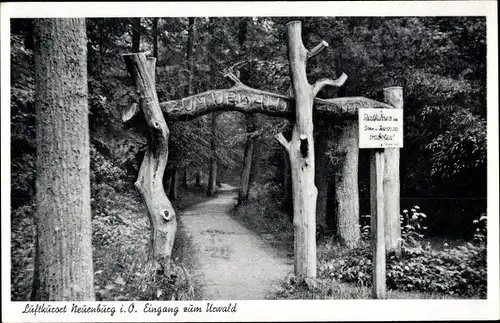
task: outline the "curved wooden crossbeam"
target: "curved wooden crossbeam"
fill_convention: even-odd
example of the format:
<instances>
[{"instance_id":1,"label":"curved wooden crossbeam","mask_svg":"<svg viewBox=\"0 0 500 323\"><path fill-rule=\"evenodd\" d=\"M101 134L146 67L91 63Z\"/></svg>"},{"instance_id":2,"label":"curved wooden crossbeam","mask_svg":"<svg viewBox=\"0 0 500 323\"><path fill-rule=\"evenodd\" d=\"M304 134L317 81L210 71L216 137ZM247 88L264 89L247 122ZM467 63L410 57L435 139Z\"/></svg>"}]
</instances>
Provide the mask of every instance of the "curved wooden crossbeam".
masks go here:
<instances>
[{"instance_id":1,"label":"curved wooden crossbeam","mask_svg":"<svg viewBox=\"0 0 500 323\"><path fill-rule=\"evenodd\" d=\"M261 113L273 116L286 117L291 114L291 104L290 99L286 96L264 91L254 89L240 83L231 88L212 90L191 96L178 100L173 100L160 103L160 107L168 120L189 120L211 112L220 111L238 111L248 113Z\"/></svg>"},{"instance_id":2,"label":"curved wooden crossbeam","mask_svg":"<svg viewBox=\"0 0 500 323\"><path fill-rule=\"evenodd\" d=\"M187 121L211 112L220 111L237 111L247 113L260 113L272 116L291 118L294 116L294 99L287 96L255 89L249 87L245 85L238 85L228 89L218 89L208 91L178 100L173 100L159 103L166 119L171 120L176 120ZM356 116L359 108L391 108L391 106L385 103L363 97L341 97L343 98L324 99L314 98L314 110L318 113L330 114L338 116Z\"/></svg>"},{"instance_id":3,"label":"curved wooden crossbeam","mask_svg":"<svg viewBox=\"0 0 500 323\"><path fill-rule=\"evenodd\" d=\"M237 111L245 113L260 113L272 116L290 118L294 116L295 99L293 97L252 88L244 84L231 72L224 76L234 82L236 86L226 89L215 89L180 99L161 102L160 107L166 119L174 121L187 121L212 112L221 111ZM341 97L343 98L324 99L314 98L313 105L313 110L317 113L331 114L336 116L355 117L359 108L392 108L389 104L362 97ZM337 80L325 79L319 80L312 86L314 97L324 85L328 85L337 87L342 86L348 75L342 74ZM122 111L122 122L128 122L139 114L140 110L137 104L133 103L130 107ZM315 55L327 46L327 42L322 42L311 51Z\"/></svg>"},{"instance_id":4,"label":"curved wooden crossbeam","mask_svg":"<svg viewBox=\"0 0 500 323\"><path fill-rule=\"evenodd\" d=\"M375 100L359 96L361 97L344 97L329 99L323 99L315 98L313 107L316 113L321 113L339 116L349 117L349 116L353 117L357 116L358 110L361 108L392 108L392 106L386 103L380 102Z\"/></svg>"}]
</instances>

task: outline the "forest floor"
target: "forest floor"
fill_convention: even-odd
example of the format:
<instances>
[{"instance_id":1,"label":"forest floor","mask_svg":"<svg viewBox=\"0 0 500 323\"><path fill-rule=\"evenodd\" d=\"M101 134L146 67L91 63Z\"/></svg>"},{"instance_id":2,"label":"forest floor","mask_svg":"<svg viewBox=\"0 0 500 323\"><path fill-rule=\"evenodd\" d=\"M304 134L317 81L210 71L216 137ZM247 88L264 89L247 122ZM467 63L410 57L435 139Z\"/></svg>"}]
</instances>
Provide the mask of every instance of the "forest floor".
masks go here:
<instances>
[{"instance_id":1,"label":"forest floor","mask_svg":"<svg viewBox=\"0 0 500 323\"><path fill-rule=\"evenodd\" d=\"M205 300L246 300L265 299L276 293L285 277L293 270L293 260L286 253L275 249L255 233L246 228L230 216L236 202L236 188L227 184L223 184L215 197L185 209L181 212L179 219L183 232L194 247L192 251L195 264L191 270L191 274L199 291L198 297Z\"/></svg>"}]
</instances>

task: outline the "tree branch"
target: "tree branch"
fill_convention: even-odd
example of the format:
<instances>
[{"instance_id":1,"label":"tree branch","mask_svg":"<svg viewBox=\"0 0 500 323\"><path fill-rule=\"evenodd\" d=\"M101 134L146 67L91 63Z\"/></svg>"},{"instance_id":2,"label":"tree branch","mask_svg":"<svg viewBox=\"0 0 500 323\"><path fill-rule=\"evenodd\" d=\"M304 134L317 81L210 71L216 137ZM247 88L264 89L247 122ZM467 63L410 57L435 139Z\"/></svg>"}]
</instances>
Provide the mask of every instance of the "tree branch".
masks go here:
<instances>
[{"instance_id":1,"label":"tree branch","mask_svg":"<svg viewBox=\"0 0 500 323\"><path fill-rule=\"evenodd\" d=\"M231 72L229 72L225 74L224 77L229 79L233 81L237 86L239 85L243 85L243 84L235 74Z\"/></svg>"},{"instance_id":2,"label":"tree branch","mask_svg":"<svg viewBox=\"0 0 500 323\"><path fill-rule=\"evenodd\" d=\"M329 79L322 79L316 82L313 86L313 95L316 96L317 94L324 86L328 85L336 87L340 87L344 84L347 79L347 75L343 72L342 74L339 78L335 80Z\"/></svg>"},{"instance_id":3,"label":"tree branch","mask_svg":"<svg viewBox=\"0 0 500 323\"><path fill-rule=\"evenodd\" d=\"M308 52L307 57L308 59L314 57L327 47L330 45L325 41L323 39L320 43L310 50Z\"/></svg>"},{"instance_id":4,"label":"tree branch","mask_svg":"<svg viewBox=\"0 0 500 323\"><path fill-rule=\"evenodd\" d=\"M281 132L275 135L275 139L288 151L290 150L290 144L286 139Z\"/></svg>"}]
</instances>

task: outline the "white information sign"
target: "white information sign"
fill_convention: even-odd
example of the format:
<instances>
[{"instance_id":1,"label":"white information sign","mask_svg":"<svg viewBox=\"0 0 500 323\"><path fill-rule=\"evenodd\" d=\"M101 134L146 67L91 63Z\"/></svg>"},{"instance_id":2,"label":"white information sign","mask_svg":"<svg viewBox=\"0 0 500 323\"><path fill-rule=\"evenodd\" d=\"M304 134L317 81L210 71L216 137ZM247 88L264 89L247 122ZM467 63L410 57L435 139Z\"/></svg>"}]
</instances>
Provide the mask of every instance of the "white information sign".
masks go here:
<instances>
[{"instance_id":1,"label":"white information sign","mask_svg":"<svg viewBox=\"0 0 500 323\"><path fill-rule=\"evenodd\" d=\"M371 108L360 108L358 113L359 117L359 148L403 148L403 110L399 109Z\"/></svg>"}]
</instances>

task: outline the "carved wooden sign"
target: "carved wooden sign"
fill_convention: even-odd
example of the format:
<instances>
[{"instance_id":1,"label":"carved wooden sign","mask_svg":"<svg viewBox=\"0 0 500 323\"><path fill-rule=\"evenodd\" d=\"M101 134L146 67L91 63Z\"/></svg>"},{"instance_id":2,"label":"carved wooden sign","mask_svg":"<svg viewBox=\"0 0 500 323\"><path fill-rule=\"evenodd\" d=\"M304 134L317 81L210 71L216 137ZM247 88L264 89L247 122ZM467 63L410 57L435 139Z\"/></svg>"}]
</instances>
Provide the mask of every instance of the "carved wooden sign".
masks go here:
<instances>
[{"instance_id":1,"label":"carved wooden sign","mask_svg":"<svg viewBox=\"0 0 500 323\"><path fill-rule=\"evenodd\" d=\"M257 90L243 85L239 85L229 89L212 90L178 100L167 101L160 104L162 109L170 120L187 120L215 111L227 111L231 110L250 113L263 113L268 115L285 117L291 114L290 100L285 96L264 91Z\"/></svg>"},{"instance_id":2,"label":"carved wooden sign","mask_svg":"<svg viewBox=\"0 0 500 323\"><path fill-rule=\"evenodd\" d=\"M160 103L160 107L168 120L190 120L199 116L216 111L238 111L246 113L262 113L267 115L290 118L293 117L293 113L294 99L283 95L254 89L244 85L239 85L232 88L212 90L191 96L178 100L173 100ZM322 99L314 98L314 110L320 113L324 113L337 116L356 116L360 108L392 108L388 104L363 97L344 97L346 98Z\"/></svg>"},{"instance_id":3,"label":"carved wooden sign","mask_svg":"<svg viewBox=\"0 0 500 323\"><path fill-rule=\"evenodd\" d=\"M228 89L215 89L177 100L164 101L160 103L160 107L166 119L173 121L187 121L211 112L220 111L237 111L245 113L260 113L272 116L288 118L293 118L295 102L294 98L279 94L260 90L252 88L242 83L233 75L228 75L229 78L235 81L236 85ZM358 115L358 110L364 108L377 108L390 109L393 107L388 104L364 97L341 97L343 98L324 99L314 98L313 106L314 112L339 117L354 117ZM137 104L133 104L122 111L122 122L128 122L132 119L139 113L140 109Z\"/></svg>"}]
</instances>

